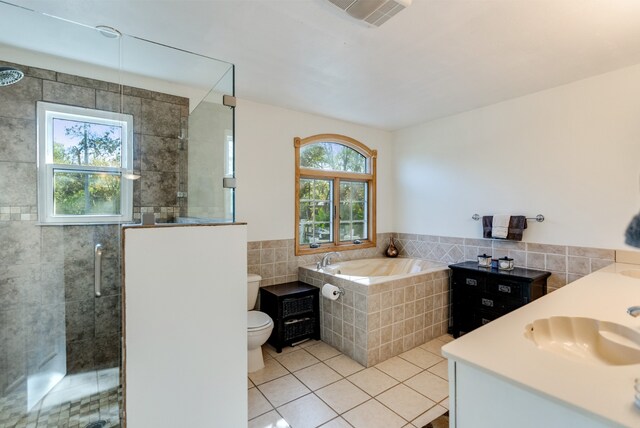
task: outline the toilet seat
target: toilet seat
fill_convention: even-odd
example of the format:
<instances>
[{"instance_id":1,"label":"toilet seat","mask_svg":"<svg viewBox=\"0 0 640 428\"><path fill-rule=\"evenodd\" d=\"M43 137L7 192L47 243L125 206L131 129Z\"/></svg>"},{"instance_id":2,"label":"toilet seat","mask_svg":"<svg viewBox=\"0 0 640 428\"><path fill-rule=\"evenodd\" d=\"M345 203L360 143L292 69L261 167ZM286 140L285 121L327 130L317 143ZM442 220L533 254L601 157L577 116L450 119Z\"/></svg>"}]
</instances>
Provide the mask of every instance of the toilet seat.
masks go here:
<instances>
[{"instance_id":1,"label":"toilet seat","mask_svg":"<svg viewBox=\"0 0 640 428\"><path fill-rule=\"evenodd\" d=\"M259 330L263 329L269 326L272 322L271 318L266 314L262 312L258 311L248 311L247 316L247 323L248 331Z\"/></svg>"}]
</instances>

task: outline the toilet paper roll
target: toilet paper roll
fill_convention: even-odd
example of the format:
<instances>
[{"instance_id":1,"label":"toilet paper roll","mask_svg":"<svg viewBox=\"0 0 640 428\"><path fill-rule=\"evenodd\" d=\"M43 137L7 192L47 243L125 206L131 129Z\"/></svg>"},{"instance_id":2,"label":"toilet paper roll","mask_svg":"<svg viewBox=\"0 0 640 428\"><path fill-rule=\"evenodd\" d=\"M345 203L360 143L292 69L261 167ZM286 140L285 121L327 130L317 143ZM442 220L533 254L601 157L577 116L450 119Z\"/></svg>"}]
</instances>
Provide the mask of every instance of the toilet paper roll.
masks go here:
<instances>
[{"instance_id":1,"label":"toilet paper roll","mask_svg":"<svg viewBox=\"0 0 640 428\"><path fill-rule=\"evenodd\" d=\"M341 293L339 288L331 284L325 283L322 288L322 295L326 298L330 299L331 300L337 300L339 296Z\"/></svg>"}]
</instances>

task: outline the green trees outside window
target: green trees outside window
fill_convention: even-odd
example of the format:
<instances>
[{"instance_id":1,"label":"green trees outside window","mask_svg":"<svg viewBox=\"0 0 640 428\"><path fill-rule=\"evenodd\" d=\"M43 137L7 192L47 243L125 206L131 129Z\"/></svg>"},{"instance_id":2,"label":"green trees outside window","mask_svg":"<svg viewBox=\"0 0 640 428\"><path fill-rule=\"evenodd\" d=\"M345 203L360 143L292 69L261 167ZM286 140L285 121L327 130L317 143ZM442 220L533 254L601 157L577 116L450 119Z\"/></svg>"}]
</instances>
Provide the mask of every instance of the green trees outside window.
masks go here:
<instances>
[{"instance_id":1,"label":"green trees outside window","mask_svg":"<svg viewBox=\"0 0 640 428\"><path fill-rule=\"evenodd\" d=\"M363 248L375 245L375 169L377 153L356 140L335 134L324 134L303 139L295 138L296 161L296 254Z\"/></svg>"}]
</instances>

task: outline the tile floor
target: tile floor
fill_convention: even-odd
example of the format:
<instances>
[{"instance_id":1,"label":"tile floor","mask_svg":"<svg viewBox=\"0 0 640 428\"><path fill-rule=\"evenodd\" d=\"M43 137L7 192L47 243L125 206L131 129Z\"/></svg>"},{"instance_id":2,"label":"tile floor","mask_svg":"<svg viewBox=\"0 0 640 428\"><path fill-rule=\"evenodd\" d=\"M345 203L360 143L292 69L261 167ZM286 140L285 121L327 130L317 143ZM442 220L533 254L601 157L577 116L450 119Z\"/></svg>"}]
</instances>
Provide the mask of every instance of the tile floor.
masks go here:
<instances>
[{"instance_id":1,"label":"tile floor","mask_svg":"<svg viewBox=\"0 0 640 428\"><path fill-rule=\"evenodd\" d=\"M105 421L100 425L105 428L111 428L120 427L120 421L119 412L122 399L118 368L104 369L65 376L26 416L18 409L13 409L10 403L0 401L0 428L83 428L92 422Z\"/></svg>"},{"instance_id":2,"label":"tile floor","mask_svg":"<svg viewBox=\"0 0 640 428\"><path fill-rule=\"evenodd\" d=\"M367 369L322 341L308 341L296 347L287 347L280 355L268 345L263 348L265 356L265 369L249 374L248 386L249 408L249 428L421 428L448 410L448 379L447 361L440 355L440 348L447 342L453 340L451 336L445 335Z\"/></svg>"}]
</instances>

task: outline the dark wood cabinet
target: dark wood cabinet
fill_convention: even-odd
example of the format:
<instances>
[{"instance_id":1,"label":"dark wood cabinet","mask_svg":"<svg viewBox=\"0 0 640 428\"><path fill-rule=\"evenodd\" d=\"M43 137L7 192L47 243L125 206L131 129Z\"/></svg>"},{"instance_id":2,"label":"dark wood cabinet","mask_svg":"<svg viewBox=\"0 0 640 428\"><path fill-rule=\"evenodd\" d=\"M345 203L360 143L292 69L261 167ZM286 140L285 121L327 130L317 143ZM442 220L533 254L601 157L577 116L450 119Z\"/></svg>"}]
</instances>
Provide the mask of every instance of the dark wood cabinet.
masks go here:
<instances>
[{"instance_id":1,"label":"dark wood cabinet","mask_svg":"<svg viewBox=\"0 0 640 428\"><path fill-rule=\"evenodd\" d=\"M260 288L260 310L271 317L274 323L274 329L268 341L280 353L282 348L309 338L320 340L319 295L319 288L300 282L293 282Z\"/></svg>"},{"instance_id":2,"label":"dark wood cabinet","mask_svg":"<svg viewBox=\"0 0 640 428\"><path fill-rule=\"evenodd\" d=\"M448 266L452 270L450 288L451 297L452 323L449 332L456 338L463 334L471 331L546 294L547 290L547 282L550 272L519 268L509 271L479 267L476 261L469 261Z\"/></svg>"}]
</instances>

